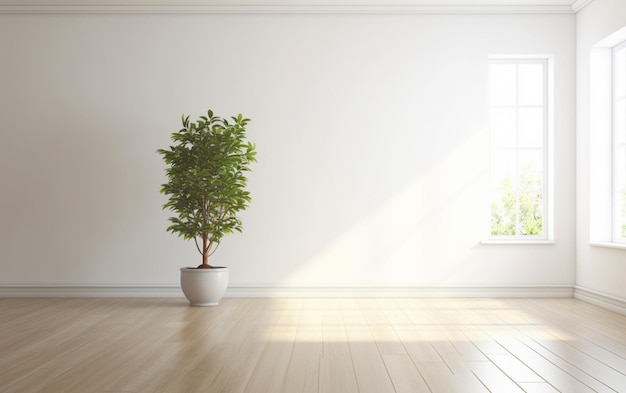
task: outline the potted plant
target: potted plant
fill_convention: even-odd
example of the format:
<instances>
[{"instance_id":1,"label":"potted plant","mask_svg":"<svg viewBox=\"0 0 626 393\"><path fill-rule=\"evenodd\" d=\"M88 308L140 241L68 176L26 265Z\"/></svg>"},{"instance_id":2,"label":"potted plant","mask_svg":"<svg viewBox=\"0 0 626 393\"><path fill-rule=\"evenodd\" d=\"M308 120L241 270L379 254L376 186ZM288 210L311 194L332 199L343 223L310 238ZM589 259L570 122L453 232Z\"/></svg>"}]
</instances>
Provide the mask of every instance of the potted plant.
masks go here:
<instances>
[{"instance_id":1,"label":"potted plant","mask_svg":"<svg viewBox=\"0 0 626 393\"><path fill-rule=\"evenodd\" d=\"M182 115L183 128L171 134L171 139L174 143L167 149L157 150L167 165L166 174L169 182L162 185L161 192L168 196L168 201L162 207L176 214L169 218L170 224L166 230L178 235L186 240L194 240L197 249L202 257L202 263L197 267L181 267L181 288L192 306L216 306L226 290L228 283L228 268L209 265L209 258L216 250L225 234L242 231L242 223L236 214L247 208L251 198L246 188L247 180L245 172L250 171L249 163L256 161L256 145L246 140L246 126L250 120L240 114L228 120L217 116L209 109L207 116L201 116L197 122L189 122L189 116Z\"/></svg>"}]
</instances>

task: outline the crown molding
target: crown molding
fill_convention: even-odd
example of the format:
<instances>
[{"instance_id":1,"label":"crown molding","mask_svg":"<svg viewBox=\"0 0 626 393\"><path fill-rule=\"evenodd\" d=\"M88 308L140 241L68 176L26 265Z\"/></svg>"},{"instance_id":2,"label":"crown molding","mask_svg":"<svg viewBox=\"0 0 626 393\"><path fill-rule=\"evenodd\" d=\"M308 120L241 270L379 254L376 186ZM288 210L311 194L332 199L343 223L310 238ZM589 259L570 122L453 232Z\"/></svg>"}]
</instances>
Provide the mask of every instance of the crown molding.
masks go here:
<instances>
[{"instance_id":1,"label":"crown molding","mask_svg":"<svg viewBox=\"0 0 626 393\"><path fill-rule=\"evenodd\" d=\"M191 0L184 2L173 0L125 0L110 2L99 0L25 0L21 1L11 0L0 0L0 14L519 14L539 14L562 13L570 14L574 12L572 1L581 8L592 0L437 0L402 0L388 5L379 0L344 0L335 2L320 0L274 0L273 2L261 0L240 0L227 2L218 0Z\"/></svg>"},{"instance_id":2,"label":"crown molding","mask_svg":"<svg viewBox=\"0 0 626 393\"><path fill-rule=\"evenodd\" d=\"M572 3L571 7L574 12L576 13L592 2L594 0L574 0Z\"/></svg>"}]
</instances>

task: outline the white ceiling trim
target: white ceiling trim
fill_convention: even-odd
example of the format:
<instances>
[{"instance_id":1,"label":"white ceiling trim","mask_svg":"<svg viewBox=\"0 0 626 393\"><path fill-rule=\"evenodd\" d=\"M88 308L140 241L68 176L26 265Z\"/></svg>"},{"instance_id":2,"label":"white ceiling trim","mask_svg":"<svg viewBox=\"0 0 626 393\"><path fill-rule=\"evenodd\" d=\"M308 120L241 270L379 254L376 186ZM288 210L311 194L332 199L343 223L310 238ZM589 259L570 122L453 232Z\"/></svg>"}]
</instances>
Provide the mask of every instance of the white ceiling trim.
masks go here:
<instances>
[{"instance_id":1,"label":"white ceiling trim","mask_svg":"<svg viewBox=\"0 0 626 393\"><path fill-rule=\"evenodd\" d=\"M208 0L184 3L174 0L152 2L127 0L113 4L101 1L79 1L71 2L60 0L49 0L45 2L24 1L20 2L0 0L0 14L495 14L500 13L515 14L520 13L527 14L574 13L593 0L468 0L462 1L438 0L414 0L400 4L387 5L377 1L350 2L345 4L318 4L296 0L284 1L280 4L264 4L260 2L221 4Z\"/></svg>"},{"instance_id":2,"label":"white ceiling trim","mask_svg":"<svg viewBox=\"0 0 626 393\"><path fill-rule=\"evenodd\" d=\"M579 11L593 1L594 0L574 0L571 6L574 12L578 12Z\"/></svg>"}]
</instances>

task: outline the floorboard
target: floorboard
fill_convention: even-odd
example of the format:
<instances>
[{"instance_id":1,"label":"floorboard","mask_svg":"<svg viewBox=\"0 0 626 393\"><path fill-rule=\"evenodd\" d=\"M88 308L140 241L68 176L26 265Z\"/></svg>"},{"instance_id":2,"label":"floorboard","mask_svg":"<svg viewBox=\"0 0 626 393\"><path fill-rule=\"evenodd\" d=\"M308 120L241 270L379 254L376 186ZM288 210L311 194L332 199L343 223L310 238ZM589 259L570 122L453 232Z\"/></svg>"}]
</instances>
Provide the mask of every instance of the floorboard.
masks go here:
<instances>
[{"instance_id":1,"label":"floorboard","mask_svg":"<svg viewBox=\"0 0 626 393\"><path fill-rule=\"evenodd\" d=\"M135 393L196 392L213 393L372 393L573 392L626 392L626 316L573 299L224 299L219 307L201 308L189 307L184 299L0 299L0 393L116 392Z\"/></svg>"}]
</instances>

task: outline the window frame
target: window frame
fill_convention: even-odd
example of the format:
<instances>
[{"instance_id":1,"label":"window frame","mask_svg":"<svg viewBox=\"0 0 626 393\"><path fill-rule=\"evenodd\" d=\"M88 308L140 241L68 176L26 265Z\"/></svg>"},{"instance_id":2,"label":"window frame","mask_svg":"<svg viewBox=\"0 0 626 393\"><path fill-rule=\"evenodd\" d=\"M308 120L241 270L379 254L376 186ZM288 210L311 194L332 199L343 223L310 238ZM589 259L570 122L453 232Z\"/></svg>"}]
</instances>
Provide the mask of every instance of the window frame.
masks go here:
<instances>
[{"instance_id":1,"label":"window frame","mask_svg":"<svg viewBox=\"0 0 626 393\"><path fill-rule=\"evenodd\" d=\"M589 204L588 208L589 228L588 246L626 250L626 244L614 242L614 223L613 154L613 56L613 50L626 41L626 26L623 26L594 44L589 51L589 175Z\"/></svg>"},{"instance_id":2,"label":"window frame","mask_svg":"<svg viewBox=\"0 0 626 393\"><path fill-rule=\"evenodd\" d=\"M611 242L617 244L626 245L626 237L620 235L622 225L626 225L626 220L621 220L619 217L623 215L621 205L626 202L619 198L618 194L626 195L626 179L622 179L622 185L617 184L618 165L620 161L620 157L617 156L618 149L624 150L624 155L622 158L626 164L626 129L617 130L617 110L618 104L623 105L626 114L626 94L623 96L617 96L618 85L617 71L617 52L623 51L626 58L626 39L611 48L611 215ZM626 70L622 70L625 76L622 81L624 90L626 93ZM624 142L619 142L618 132L622 133L621 138ZM626 168L622 168L623 174L626 174ZM626 60L624 66L626 69Z\"/></svg>"},{"instance_id":3,"label":"window frame","mask_svg":"<svg viewBox=\"0 0 626 393\"><path fill-rule=\"evenodd\" d=\"M520 233L519 212L519 196L516 200L516 235L493 235L491 219L490 218L485 243L504 244L550 244L554 243L553 224L553 177L552 154L553 92L553 66L552 55L507 55L505 56L488 56L488 112L490 143L490 163L489 202L488 213L492 214L491 204L493 200L496 189L493 185L494 169L493 156L495 151L511 150L515 156L515 184L519 184L521 176L519 172L520 162L519 155L521 151L541 151L543 180L541 188L542 196L542 228L541 235L525 235ZM511 64L516 66L515 85L515 105L497 105L492 102L492 68L493 64ZM521 81L518 73L519 66L524 64L538 64L542 66L543 81L542 90L542 105L528 105L520 103L518 91ZM543 126L542 147L520 147L520 122L519 111L525 108L541 108L543 112L542 122ZM515 147L494 147L492 131L494 118L494 108L510 107L515 109ZM515 192L518 197L521 190L516 185Z\"/></svg>"}]
</instances>

